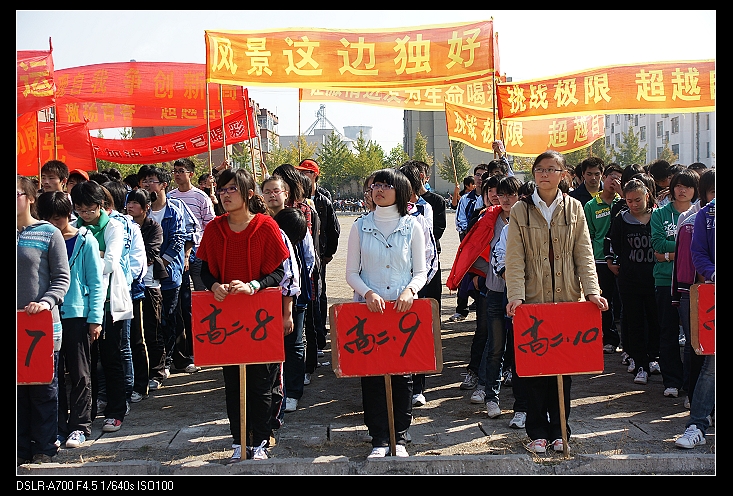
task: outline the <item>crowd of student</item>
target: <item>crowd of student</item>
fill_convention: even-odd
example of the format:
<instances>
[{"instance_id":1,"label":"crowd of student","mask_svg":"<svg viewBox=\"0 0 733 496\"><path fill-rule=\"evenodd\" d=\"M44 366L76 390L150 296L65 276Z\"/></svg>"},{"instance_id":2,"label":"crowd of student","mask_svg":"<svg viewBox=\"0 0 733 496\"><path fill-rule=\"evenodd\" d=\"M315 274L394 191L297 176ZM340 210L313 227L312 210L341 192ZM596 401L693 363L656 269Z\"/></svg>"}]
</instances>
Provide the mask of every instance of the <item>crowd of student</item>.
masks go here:
<instances>
[{"instance_id":1,"label":"crowd of student","mask_svg":"<svg viewBox=\"0 0 733 496\"><path fill-rule=\"evenodd\" d=\"M259 185L245 169L232 170L225 163L193 184L194 163L180 158L171 170L143 165L137 174L123 179L112 170L91 175L54 160L42 165L40 189L27 177L17 176L17 309L32 313L53 311L55 375L51 384L18 386L18 463L50 461L60 448L83 447L97 413L104 414L103 432L119 431L131 406L147 397L149 391L164 387L171 370L195 374L191 327L191 291L210 290L219 302L233 294L254 294L265 287L278 287L282 295L285 362L247 365L246 433L241 432L239 367L223 366L227 412L233 444L232 463L244 458L267 459L270 439L287 412L295 411L327 342L326 267L337 251L340 228L329 193L318 185L319 165L313 160L281 165ZM465 319L472 298L478 315L463 389L473 390L471 403L485 403L490 419L500 416L499 393L502 386L512 386L515 400L510 427L527 429L530 451L564 450L556 381L545 377L516 376L511 318L520 304L589 300L602 311L604 353L619 352L637 384L646 384L649 373L662 373L666 396L675 397L686 390L691 412L688 428L676 443L683 448L703 444L714 406L714 356L699 356L691 349L689 288L693 283L714 281L715 172L657 162L647 166L606 164L594 157L584 161L574 181L561 154L547 151L536 158L531 182L522 183L513 174L501 142L494 143L499 159L477 167L464 195L454 198L460 245L445 285L458 291L458 307L452 321ZM364 212L352 225L346 249L346 282L371 312L383 312L387 304L404 313L418 297L441 299L440 240L446 228L446 199L426 189L431 169L421 161L408 161L397 169L381 169L364 180ZM384 378L364 377L361 381L365 423L372 440L371 459L389 454L390 427L396 434L396 456L405 456L413 407L425 406L425 375L391 376L392 417L388 412ZM566 421L570 413L570 376L563 377ZM681 357L678 333L681 324L687 341Z\"/></svg>"}]
</instances>

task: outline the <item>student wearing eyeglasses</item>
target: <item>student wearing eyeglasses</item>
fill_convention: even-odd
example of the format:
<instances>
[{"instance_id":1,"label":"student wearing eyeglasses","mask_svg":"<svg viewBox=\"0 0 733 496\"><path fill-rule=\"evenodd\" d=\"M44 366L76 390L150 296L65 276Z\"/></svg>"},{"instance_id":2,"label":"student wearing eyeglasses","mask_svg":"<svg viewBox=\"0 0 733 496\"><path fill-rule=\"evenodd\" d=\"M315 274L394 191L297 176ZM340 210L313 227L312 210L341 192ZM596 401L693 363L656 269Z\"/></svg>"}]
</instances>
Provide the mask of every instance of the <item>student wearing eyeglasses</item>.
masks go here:
<instances>
[{"instance_id":1,"label":"student wearing eyeglasses","mask_svg":"<svg viewBox=\"0 0 733 496\"><path fill-rule=\"evenodd\" d=\"M377 172L371 185L372 198L376 206L374 211L358 219L353 223L349 234L346 264L346 281L354 291L354 301L365 302L370 312L382 313L387 305L393 305L397 312L408 312L427 279L425 248L425 238L422 227L415 218L409 214L408 205L412 192L408 179L400 171L393 169L383 169ZM372 438L373 449L368 458L385 457L390 448L390 430L384 377L380 376L361 377L362 397L365 423ZM412 416L412 375L391 375L394 429L396 436L395 455L403 457L409 456L405 447Z\"/></svg>"},{"instance_id":2,"label":"student wearing eyeglasses","mask_svg":"<svg viewBox=\"0 0 733 496\"><path fill-rule=\"evenodd\" d=\"M564 155L549 149L534 160L533 177L537 187L532 195L521 199L511 208L507 234L505 279L507 288L507 314L512 318L521 304L591 301L602 311L608 310L608 302L600 294L591 240L582 204L561 191L559 186L566 167ZM550 448L556 451L564 451L562 436L557 379L553 376L526 377L527 405L526 432L532 441L526 448L536 453L544 453ZM566 421L570 413L571 376L563 375L563 385ZM569 424L566 432L569 439L571 431Z\"/></svg>"}]
</instances>

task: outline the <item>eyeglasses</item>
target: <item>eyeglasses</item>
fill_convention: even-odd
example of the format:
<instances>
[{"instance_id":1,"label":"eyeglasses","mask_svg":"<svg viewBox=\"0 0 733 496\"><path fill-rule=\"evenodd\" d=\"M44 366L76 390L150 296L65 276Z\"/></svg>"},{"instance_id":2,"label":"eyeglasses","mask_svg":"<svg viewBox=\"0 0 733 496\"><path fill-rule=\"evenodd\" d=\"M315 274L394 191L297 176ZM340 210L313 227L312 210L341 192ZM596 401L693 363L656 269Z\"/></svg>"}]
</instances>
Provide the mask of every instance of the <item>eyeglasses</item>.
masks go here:
<instances>
[{"instance_id":1,"label":"eyeglasses","mask_svg":"<svg viewBox=\"0 0 733 496\"><path fill-rule=\"evenodd\" d=\"M500 199L507 199L515 197L516 197L519 195L516 193L512 194L497 194L497 197Z\"/></svg>"},{"instance_id":2,"label":"eyeglasses","mask_svg":"<svg viewBox=\"0 0 733 496\"><path fill-rule=\"evenodd\" d=\"M393 190L394 186L392 185L380 183L372 183L369 187L373 190L383 190L381 191L389 190Z\"/></svg>"},{"instance_id":3,"label":"eyeglasses","mask_svg":"<svg viewBox=\"0 0 733 496\"><path fill-rule=\"evenodd\" d=\"M263 193L264 196L275 195L277 195L284 192L284 190L279 189L275 189L273 190L264 190Z\"/></svg>"},{"instance_id":4,"label":"eyeglasses","mask_svg":"<svg viewBox=\"0 0 733 496\"><path fill-rule=\"evenodd\" d=\"M100 207L98 206L93 209L89 210L76 209L76 212L82 215L90 215L95 213Z\"/></svg>"},{"instance_id":5,"label":"eyeglasses","mask_svg":"<svg viewBox=\"0 0 733 496\"><path fill-rule=\"evenodd\" d=\"M222 195L226 193L232 194L238 191L238 187L236 186L227 186L229 187L224 187L216 189L217 193L217 194Z\"/></svg>"},{"instance_id":6,"label":"eyeglasses","mask_svg":"<svg viewBox=\"0 0 733 496\"><path fill-rule=\"evenodd\" d=\"M186 169L173 169L172 173L173 172L175 174L184 174L190 172Z\"/></svg>"},{"instance_id":7,"label":"eyeglasses","mask_svg":"<svg viewBox=\"0 0 733 496\"><path fill-rule=\"evenodd\" d=\"M564 171L561 169L551 169L538 168L534 169L534 172L540 174L545 174L560 173Z\"/></svg>"},{"instance_id":8,"label":"eyeglasses","mask_svg":"<svg viewBox=\"0 0 733 496\"><path fill-rule=\"evenodd\" d=\"M16 192L16 197L19 198L24 195L27 196L27 193L23 192Z\"/></svg>"},{"instance_id":9,"label":"eyeglasses","mask_svg":"<svg viewBox=\"0 0 733 496\"><path fill-rule=\"evenodd\" d=\"M141 184L145 185L146 184L158 184L161 182L157 180L150 180L144 179L146 180L141 181Z\"/></svg>"}]
</instances>

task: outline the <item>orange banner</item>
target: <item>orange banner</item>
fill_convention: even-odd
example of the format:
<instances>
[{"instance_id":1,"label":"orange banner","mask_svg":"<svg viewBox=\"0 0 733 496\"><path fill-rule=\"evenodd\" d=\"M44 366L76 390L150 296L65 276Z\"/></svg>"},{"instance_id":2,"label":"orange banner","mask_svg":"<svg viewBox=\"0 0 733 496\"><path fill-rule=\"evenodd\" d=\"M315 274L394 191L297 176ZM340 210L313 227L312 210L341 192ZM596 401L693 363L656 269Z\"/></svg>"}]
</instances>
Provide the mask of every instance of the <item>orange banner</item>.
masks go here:
<instances>
[{"instance_id":1,"label":"orange banner","mask_svg":"<svg viewBox=\"0 0 733 496\"><path fill-rule=\"evenodd\" d=\"M88 119L90 129L115 128L119 127L184 126L198 125L206 122L206 85L204 64L186 63L127 62L91 65L60 70L56 72L58 122L81 122ZM225 116L245 109L244 94L242 86L227 86L222 87ZM221 103L218 84L209 84L209 115L211 120L221 118Z\"/></svg>"},{"instance_id":2,"label":"orange banner","mask_svg":"<svg viewBox=\"0 0 733 496\"><path fill-rule=\"evenodd\" d=\"M331 101L345 103L356 103L409 110L424 111L442 111L445 103L453 103L469 108L481 109L490 111L494 108L491 76L472 81L421 88L392 88L388 89L370 88L315 88L302 90L301 101Z\"/></svg>"},{"instance_id":3,"label":"orange banner","mask_svg":"<svg viewBox=\"0 0 733 496\"><path fill-rule=\"evenodd\" d=\"M52 52L36 50L32 51L17 51L17 107L16 114L19 115L53 106L55 100L54 89L54 70Z\"/></svg>"},{"instance_id":4,"label":"orange banner","mask_svg":"<svg viewBox=\"0 0 733 496\"><path fill-rule=\"evenodd\" d=\"M537 120L517 119L502 119L501 124L504 130L503 139L508 154L519 156L535 156L549 149L565 153L571 152L588 146L598 139L604 137L605 125L604 116L596 115L586 116L559 116L555 118ZM447 103L445 107L448 133L450 139L462 142L476 149L492 152L491 144L494 139L494 117L492 113L463 107ZM496 122L498 127L499 121L497 117Z\"/></svg>"},{"instance_id":5,"label":"orange banner","mask_svg":"<svg viewBox=\"0 0 733 496\"><path fill-rule=\"evenodd\" d=\"M298 28L270 31L205 31L207 81L228 84L281 86L302 88L347 87L364 87L379 88L401 86L418 87L472 80L490 75L493 70L493 21L479 22L400 28L364 30L334 30Z\"/></svg>"},{"instance_id":6,"label":"orange banner","mask_svg":"<svg viewBox=\"0 0 733 496\"><path fill-rule=\"evenodd\" d=\"M57 159L64 162L71 170L77 168L88 171L97 170L95 157L88 129L85 123L63 124L56 124L56 153L54 149L54 135L53 122L37 122L36 112L31 112L18 118L17 126L17 173L26 176L37 176L39 172L39 165L53 159Z\"/></svg>"},{"instance_id":7,"label":"orange banner","mask_svg":"<svg viewBox=\"0 0 733 496\"><path fill-rule=\"evenodd\" d=\"M507 118L542 118L554 115L571 115L674 112L680 113L715 111L715 60L710 60L632 64L598 68L570 74L530 81L499 84L497 89L500 115Z\"/></svg>"},{"instance_id":8,"label":"orange banner","mask_svg":"<svg viewBox=\"0 0 733 496\"><path fill-rule=\"evenodd\" d=\"M107 139L91 137L91 139L97 158L123 164L136 164L157 163L165 161L169 161L208 152L207 125L202 125L197 127L188 129L178 132L147 138L129 139ZM220 120L210 122L211 149L223 148L224 138L227 144L238 143L256 137L256 131L252 121L252 112L248 124L245 110L225 117L224 135Z\"/></svg>"}]
</instances>

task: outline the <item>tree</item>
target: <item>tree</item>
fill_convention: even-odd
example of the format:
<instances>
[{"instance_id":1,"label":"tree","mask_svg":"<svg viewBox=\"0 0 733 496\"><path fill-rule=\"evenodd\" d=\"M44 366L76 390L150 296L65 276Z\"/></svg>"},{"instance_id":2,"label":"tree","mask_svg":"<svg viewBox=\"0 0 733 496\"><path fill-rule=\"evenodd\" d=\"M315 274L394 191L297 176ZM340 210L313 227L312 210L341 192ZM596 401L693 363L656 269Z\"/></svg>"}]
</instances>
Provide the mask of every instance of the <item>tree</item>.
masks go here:
<instances>
[{"instance_id":1,"label":"tree","mask_svg":"<svg viewBox=\"0 0 733 496\"><path fill-rule=\"evenodd\" d=\"M665 160L670 164L676 164L678 160L678 155L674 154L670 148L668 142L665 142L664 148L658 158Z\"/></svg>"},{"instance_id":2,"label":"tree","mask_svg":"<svg viewBox=\"0 0 733 496\"><path fill-rule=\"evenodd\" d=\"M315 157L319 146L318 144L309 144L305 135L300 135L298 141L300 144L300 152L296 143L292 142L285 148L279 146L275 146L272 153L268 155L265 161L268 170L272 171L280 165L287 163L294 166L299 164L303 159Z\"/></svg>"},{"instance_id":3,"label":"tree","mask_svg":"<svg viewBox=\"0 0 733 496\"><path fill-rule=\"evenodd\" d=\"M334 131L327 138L326 142L320 149L317 160L321 171L319 182L321 185L330 190L335 190L342 186L348 179L349 162L353 160L353 156L347 146Z\"/></svg>"},{"instance_id":4,"label":"tree","mask_svg":"<svg viewBox=\"0 0 733 496\"><path fill-rule=\"evenodd\" d=\"M612 145L612 153L614 157L613 161L624 167L634 163L643 165L646 161L647 149L647 144L643 148L639 147L639 139L638 134L634 133L633 128L629 128L627 132L622 133L622 143L617 151Z\"/></svg>"},{"instance_id":5,"label":"tree","mask_svg":"<svg viewBox=\"0 0 733 496\"><path fill-rule=\"evenodd\" d=\"M382 168L384 159L384 153L381 146L370 140L368 141L364 139L362 131L359 135L354 147L354 158L348 163L347 172L350 179L355 179L361 182L373 172Z\"/></svg>"},{"instance_id":6,"label":"tree","mask_svg":"<svg viewBox=\"0 0 733 496\"><path fill-rule=\"evenodd\" d=\"M414 153L412 157L413 160L422 161L432 167L434 160L433 156L427 153L427 138L418 130L415 138L414 147Z\"/></svg>"},{"instance_id":7,"label":"tree","mask_svg":"<svg viewBox=\"0 0 733 496\"><path fill-rule=\"evenodd\" d=\"M400 144L391 149L389 155L386 156L384 164L384 168L397 168L409 160L409 156L404 150L403 146Z\"/></svg>"},{"instance_id":8,"label":"tree","mask_svg":"<svg viewBox=\"0 0 733 496\"><path fill-rule=\"evenodd\" d=\"M452 158L444 155L442 164L439 165L437 169L438 175L443 179L452 183L457 182L461 187L463 179L470 173L471 165L465 157L463 151L466 145L459 141L451 140ZM455 164L455 172L454 169L454 162Z\"/></svg>"}]
</instances>

